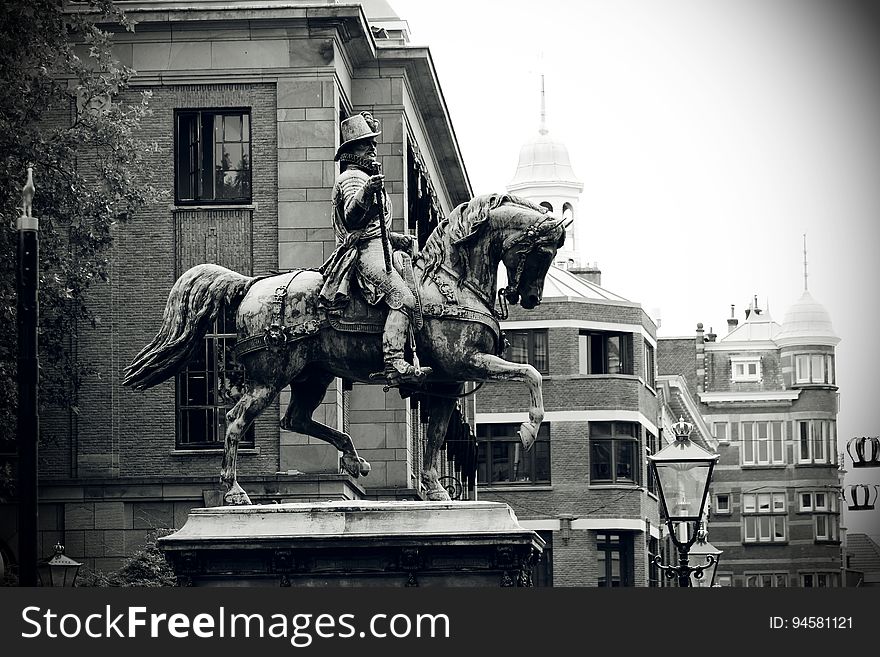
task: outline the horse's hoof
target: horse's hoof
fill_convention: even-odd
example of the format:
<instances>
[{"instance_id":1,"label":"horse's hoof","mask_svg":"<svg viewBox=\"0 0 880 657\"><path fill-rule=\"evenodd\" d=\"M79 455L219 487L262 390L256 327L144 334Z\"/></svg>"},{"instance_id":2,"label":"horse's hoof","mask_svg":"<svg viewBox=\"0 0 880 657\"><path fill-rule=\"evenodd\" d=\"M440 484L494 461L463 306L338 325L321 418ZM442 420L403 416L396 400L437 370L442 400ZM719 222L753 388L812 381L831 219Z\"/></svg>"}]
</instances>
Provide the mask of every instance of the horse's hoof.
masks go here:
<instances>
[{"instance_id":1,"label":"horse's hoof","mask_svg":"<svg viewBox=\"0 0 880 657\"><path fill-rule=\"evenodd\" d=\"M524 422L521 425L518 433L523 446L526 451L530 450L536 439L536 430L531 424Z\"/></svg>"},{"instance_id":2,"label":"horse's hoof","mask_svg":"<svg viewBox=\"0 0 880 657\"><path fill-rule=\"evenodd\" d=\"M428 501L452 501L448 493L445 489L441 488L427 491L426 496Z\"/></svg>"},{"instance_id":3,"label":"horse's hoof","mask_svg":"<svg viewBox=\"0 0 880 657\"><path fill-rule=\"evenodd\" d=\"M225 505L230 506L251 505L252 503L248 495L240 486L238 482L234 482L230 490L225 493L223 498Z\"/></svg>"},{"instance_id":4,"label":"horse's hoof","mask_svg":"<svg viewBox=\"0 0 880 657\"><path fill-rule=\"evenodd\" d=\"M350 455L343 455L342 458L341 463L343 470L355 478L368 475L371 470L371 465L364 459L360 457L354 457Z\"/></svg>"}]
</instances>

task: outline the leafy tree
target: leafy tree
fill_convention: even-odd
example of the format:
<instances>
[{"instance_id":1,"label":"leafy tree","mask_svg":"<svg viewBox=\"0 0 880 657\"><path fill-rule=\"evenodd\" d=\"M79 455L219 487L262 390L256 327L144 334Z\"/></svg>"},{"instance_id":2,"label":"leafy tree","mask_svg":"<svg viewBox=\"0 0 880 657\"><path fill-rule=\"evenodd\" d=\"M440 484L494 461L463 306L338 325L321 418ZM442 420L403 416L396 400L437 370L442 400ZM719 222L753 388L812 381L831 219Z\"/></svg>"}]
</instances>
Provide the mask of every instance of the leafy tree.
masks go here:
<instances>
[{"instance_id":1,"label":"leafy tree","mask_svg":"<svg viewBox=\"0 0 880 657\"><path fill-rule=\"evenodd\" d=\"M72 406L75 391L91 372L88 363L79 362L71 348L80 327L101 322L89 304L89 291L99 282L108 280L108 257L115 225L121 224L158 193L142 180L147 160L157 147L143 142L136 135L139 122L148 112L148 95L127 90L134 71L114 60L111 54L111 35L96 24L133 29L111 0L91 0L75 4L76 11L65 11L62 0L31 0L0 3L0 158L0 328L0 418L0 455L8 455L15 450L17 398L16 266L17 241L16 218L20 215L21 191L29 165L33 167L36 190L32 214L40 220L40 406ZM12 493L11 461L0 457L0 501Z\"/></svg>"},{"instance_id":2,"label":"leafy tree","mask_svg":"<svg viewBox=\"0 0 880 657\"><path fill-rule=\"evenodd\" d=\"M126 559L120 569L109 574L89 571L84 572L77 578L77 586L86 587L168 587L177 585L177 579L172 568L158 547L157 539L175 532L171 529L157 529L148 533L143 546L132 555Z\"/></svg>"}]
</instances>

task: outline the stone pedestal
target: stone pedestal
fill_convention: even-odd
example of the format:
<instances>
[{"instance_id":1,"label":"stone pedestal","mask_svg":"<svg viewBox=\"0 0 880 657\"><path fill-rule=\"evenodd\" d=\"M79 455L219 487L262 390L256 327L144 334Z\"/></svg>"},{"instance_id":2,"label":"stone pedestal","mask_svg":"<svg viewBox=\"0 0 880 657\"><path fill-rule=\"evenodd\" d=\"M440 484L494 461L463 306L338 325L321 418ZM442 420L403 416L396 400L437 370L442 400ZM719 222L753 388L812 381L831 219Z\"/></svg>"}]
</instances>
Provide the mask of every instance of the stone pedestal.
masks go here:
<instances>
[{"instance_id":1,"label":"stone pedestal","mask_svg":"<svg viewBox=\"0 0 880 657\"><path fill-rule=\"evenodd\" d=\"M544 542L535 532L522 528L508 505L494 502L408 502L334 501L315 503L298 503L193 509L182 529L158 542L184 586L448 586L531 586L531 568L543 552Z\"/></svg>"}]
</instances>

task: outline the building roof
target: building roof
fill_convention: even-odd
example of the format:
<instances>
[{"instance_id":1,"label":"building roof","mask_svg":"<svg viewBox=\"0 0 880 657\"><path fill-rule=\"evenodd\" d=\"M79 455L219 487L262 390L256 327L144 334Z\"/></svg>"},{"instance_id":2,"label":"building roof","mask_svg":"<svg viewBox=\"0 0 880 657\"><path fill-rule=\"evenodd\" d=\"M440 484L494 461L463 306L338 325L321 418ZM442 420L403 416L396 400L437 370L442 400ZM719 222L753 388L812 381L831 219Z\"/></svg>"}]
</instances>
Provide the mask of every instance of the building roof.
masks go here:
<instances>
[{"instance_id":1,"label":"building roof","mask_svg":"<svg viewBox=\"0 0 880 657\"><path fill-rule=\"evenodd\" d=\"M871 584L876 585L880 584L880 546L866 534L858 533L848 533L846 549L849 569L861 572L863 576L863 585Z\"/></svg>"},{"instance_id":2,"label":"building roof","mask_svg":"<svg viewBox=\"0 0 880 657\"><path fill-rule=\"evenodd\" d=\"M786 314L780 331L776 337L777 342L782 346L787 346L797 344L812 344L835 345L841 340L834 331L828 311L810 295L806 289L800 299L790 307Z\"/></svg>"},{"instance_id":3,"label":"building roof","mask_svg":"<svg viewBox=\"0 0 880 657\"><path fill-rule=\"evenodd\" d=\"M555 266L551 266L545 278L543 296L544 301L551 298L574 298L590 300L616 301L630 303L627 299L586 280L575 274Z\"/></svg>"},{"instance_id":4,"label":"building roof","mask_svg":"<svg viewBox=\"0 0 880 657\"><path fill-rule=\"evenodd\" d=\"M722 338L718 342L763 342L775 340L781 329L780 325L772 319L768 311L757 311L751 310L748 316L742 324Z\"/></svg>"}]
</instances>

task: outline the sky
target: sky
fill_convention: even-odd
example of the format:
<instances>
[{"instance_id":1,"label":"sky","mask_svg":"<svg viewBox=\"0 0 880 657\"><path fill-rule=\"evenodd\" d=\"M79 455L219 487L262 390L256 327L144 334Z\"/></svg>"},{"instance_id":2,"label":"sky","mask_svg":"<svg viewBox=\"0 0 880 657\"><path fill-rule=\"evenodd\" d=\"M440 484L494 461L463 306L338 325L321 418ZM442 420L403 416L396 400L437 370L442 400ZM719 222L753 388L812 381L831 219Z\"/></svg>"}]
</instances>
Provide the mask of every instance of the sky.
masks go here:
<instances>
[{"instance_id":1,"label":"sky","mask_svg":"<svg viewBox=\"0 0 880 657\"><path fill-rule=\"evenodd\" d=\"M876 394L880 357L878 294L880 226L880 19L851 0L543 0L534 3L517 0L388 0L410 27L411 44L429 46L474 193L502 192L513 177L521 146L538 134L541 76L545 79L547 127L551 137L566 144L574 171L584 184L575 221L587 224L579 249L583 261L599 264L603 287L638 303L660 323L659 337L693 335L699 321L723 338L732 304L740 323L752 298L779 323L804 291L804 234L807 247L807 286L812 296L826 307L841 341L836 350L840 406L837 427L842 450L850 437L880 434L880 406ZM880 507L873 512L849 513L843 520L850 532L867 532L880 542ZM853 470L847 457L847 483L880 483L880 469Z\"/></svg>"}]
</instances>

